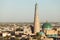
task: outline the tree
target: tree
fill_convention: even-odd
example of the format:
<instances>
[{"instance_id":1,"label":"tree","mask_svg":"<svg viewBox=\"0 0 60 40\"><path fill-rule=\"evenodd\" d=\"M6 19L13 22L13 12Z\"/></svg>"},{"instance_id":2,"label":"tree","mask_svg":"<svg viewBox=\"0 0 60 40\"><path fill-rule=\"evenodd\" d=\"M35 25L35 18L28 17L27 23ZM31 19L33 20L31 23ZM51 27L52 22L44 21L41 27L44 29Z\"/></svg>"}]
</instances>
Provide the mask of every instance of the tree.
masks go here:
<instances>
[{"instance_id":1,"label":"tree","mask_svg":"<svg viewBox=\"0 0 60 40\"><path fill-rule=\"evenodd\" d=\"M36 36L37 40L41 40L41 35L38 33L36 33Z\"/></svg>"},{"instance_id":2,"label":"tree","mask_svg":"<svg viewBox=\"0 0 60 40\"><path fill-rule=\"evenodd\" d=\"M10 36L6 36L5 38L4 36L4 40L9 40Z\"/></svg>"}]
</instances>

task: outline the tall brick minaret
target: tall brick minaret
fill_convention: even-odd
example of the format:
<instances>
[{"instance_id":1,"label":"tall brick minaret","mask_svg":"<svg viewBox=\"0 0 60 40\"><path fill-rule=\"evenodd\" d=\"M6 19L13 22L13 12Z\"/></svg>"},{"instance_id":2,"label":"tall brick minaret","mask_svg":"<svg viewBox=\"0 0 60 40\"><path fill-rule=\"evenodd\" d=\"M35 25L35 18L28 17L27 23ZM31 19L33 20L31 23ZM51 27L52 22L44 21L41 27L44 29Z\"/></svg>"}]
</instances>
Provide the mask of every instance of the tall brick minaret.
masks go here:
<instances>
[{"instance_id":1,"label":"tall brick minaret","mask_svg":"<svg viewBox=\"0 0 60 40\"><path fill-rule=\"evenodd\" d=\"M38 5L36 2L35 6L35 10L34 21L34 32L35 34L39 32L40 32L40 23L38 15L39 15L38 12L39 14Z\"/></svg>"}]
</instances>

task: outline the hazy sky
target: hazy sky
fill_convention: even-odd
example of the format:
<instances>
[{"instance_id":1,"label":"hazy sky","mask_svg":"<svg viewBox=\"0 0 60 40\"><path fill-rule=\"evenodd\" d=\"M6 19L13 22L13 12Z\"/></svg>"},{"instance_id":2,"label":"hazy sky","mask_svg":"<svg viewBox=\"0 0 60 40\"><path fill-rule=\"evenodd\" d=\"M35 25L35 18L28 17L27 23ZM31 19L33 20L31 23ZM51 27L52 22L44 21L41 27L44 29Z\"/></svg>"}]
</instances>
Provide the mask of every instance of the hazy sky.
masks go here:
<instances>
[{"instance_id":1,"label":"hazy sky","mask_svg":"<svg viewBox=\"0 0 60 40\"><path fill-rule=\"evenodd\" d=\"M33 22L34 18L34 12L35 0L0 0L0 22ZM39 14L40 21L43 22L47 20L51 22L53 21L54 22L60 22L60 0L38 0Z\"/></svg>"}]
</instances>

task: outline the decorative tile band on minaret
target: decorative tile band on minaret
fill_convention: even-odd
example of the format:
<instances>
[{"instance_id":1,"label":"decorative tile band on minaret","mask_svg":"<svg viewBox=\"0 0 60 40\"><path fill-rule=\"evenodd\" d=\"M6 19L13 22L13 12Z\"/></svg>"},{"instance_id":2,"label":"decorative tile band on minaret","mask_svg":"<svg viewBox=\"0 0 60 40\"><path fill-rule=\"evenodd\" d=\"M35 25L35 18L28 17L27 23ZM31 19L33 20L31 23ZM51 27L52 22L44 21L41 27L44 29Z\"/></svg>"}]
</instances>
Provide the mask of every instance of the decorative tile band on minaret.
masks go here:
<instances>
[{"instance_id":1,"label":"decorative tile band on minaret","mask_svg":"<svg viewBox=\"0 0 60 40\"><path fill-rule=\"evenodd\" d=\"M34 21L34 33L36 33L40 32L40 23L38 15L39 11L38 10L38 4L36 2L35 6L35 10Z\"/></svg>"}]
</instances>

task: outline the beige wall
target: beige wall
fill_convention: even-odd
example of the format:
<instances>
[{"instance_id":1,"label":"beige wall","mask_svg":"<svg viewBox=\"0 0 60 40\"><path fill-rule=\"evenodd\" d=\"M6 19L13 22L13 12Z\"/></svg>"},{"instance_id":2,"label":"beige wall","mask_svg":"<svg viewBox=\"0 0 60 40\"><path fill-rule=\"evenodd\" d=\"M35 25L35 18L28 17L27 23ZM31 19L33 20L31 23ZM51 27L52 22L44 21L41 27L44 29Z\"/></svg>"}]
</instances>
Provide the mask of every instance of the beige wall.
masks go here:
<instances>
[{"instance_id":1,"label":"beige wall","mask_svg":"<svg viewBox=\"0 0 60 40\"><path fill-rule=\"evenodd\" d=\"M46 34L58 34L58 32L54 30L47 30Z\"/></svg>"}]
</instances>

